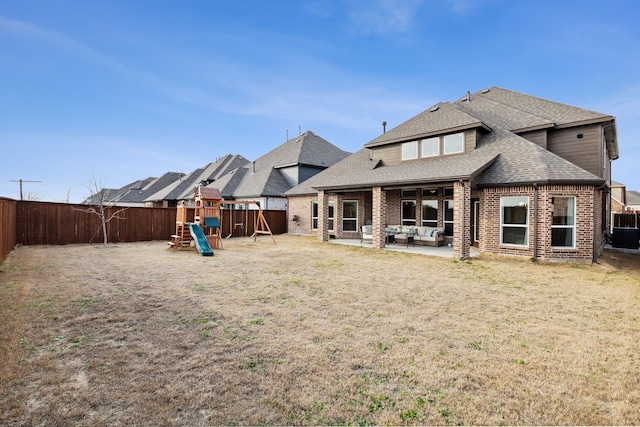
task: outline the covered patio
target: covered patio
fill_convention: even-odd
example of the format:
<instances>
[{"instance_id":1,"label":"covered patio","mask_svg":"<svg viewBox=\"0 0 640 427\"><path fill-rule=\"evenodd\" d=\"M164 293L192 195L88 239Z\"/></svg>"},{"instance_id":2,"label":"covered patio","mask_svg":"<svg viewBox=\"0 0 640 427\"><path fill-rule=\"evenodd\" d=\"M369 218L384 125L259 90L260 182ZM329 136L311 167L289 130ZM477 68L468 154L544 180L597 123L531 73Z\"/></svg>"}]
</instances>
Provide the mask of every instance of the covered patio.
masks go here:
<instances>
[{"instance_id":1,"label":"covered patio","mask_svg":"<svg viewBox=\"0 0 640 427\"><path fill-rule=\"evenodd\" d=\"M407 245L403 243L393 243L386 245L381 249L390 251L410 253L422 255L434 256L454 259L454 251L452 246L442 246L438 247L419 245ZM329 239L329 243L353 246L373 248L374 247L371 241L361 241L358 239ZM470 250L469 257L474 257L480 253L476 247L471 247Z\"/></svg>"}]
</instances>

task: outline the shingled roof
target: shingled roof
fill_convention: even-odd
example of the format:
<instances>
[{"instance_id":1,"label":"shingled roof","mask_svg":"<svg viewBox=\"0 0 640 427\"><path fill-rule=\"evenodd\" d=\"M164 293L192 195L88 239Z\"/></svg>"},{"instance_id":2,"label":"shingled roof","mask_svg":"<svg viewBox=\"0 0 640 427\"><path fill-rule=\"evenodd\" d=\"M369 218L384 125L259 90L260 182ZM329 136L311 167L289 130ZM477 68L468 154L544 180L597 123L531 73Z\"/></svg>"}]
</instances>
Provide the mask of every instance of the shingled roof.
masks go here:
<instances>
[{"instance_id":1,"label":"shingled roof","mask_svg":"<svg viewBox=\"0 0 640 427\"><path fill-rule=\"evenodd\" d=\"M180 179L171 184L148 196L146 200L151 202L163 200L170 200L174 201L181 200L192 199L196 187L201 184L205 185L244 165L249 164L248 160L241 156L228 154L205 166L197 169L186 175L183 174Z\"/></svg>"},{"instance_id":2,"label":"shingled roof","mask_svg":"<svg viewBox=\"0 0 640 427\"><path fill-rule=\"evenodd\" d=\"M376 138L365 145L368 148L397 142L409 139L423 138L438 134L445 132L454 132L472 128L485 126L480 120L448 102L441 102Z\"/></svg>"},{"instance_id":3,"label":"shingled roof","mask_svg":"<svg viewBox=\"0 0 640 427\"><path fill-rule=\"evenodd\" d=\"M542 99L495 87L472 94L469 93L455 103L441 102L367 143L363 149L287 192L287 196L311 194L322 188L326 190L355 189L366 187L445 182L462 179L473 179L478 186L499 186L538 183L578 183L601 184L603 179L516 134L515 132L580 124L612 121L613 117L603 114ZM476 148L464 154L403 162L395 165L386 165L370 158L369 148L473 128L483 129Z\"/></svg>"},{"instance_id":4,"label":"shingled roof","mask_svg":"<svg viewBox=\"0 0 640 427\"><path fill-rule=\"evenodd\" d=\"M292 187L280 170L281 169L294 166L314 168L320 170L325 169L350 155L350 153L340 149L326 140L311 131L307 131L302 134L289 140L275 148L259 158L254 162L245 166L241 179L232 193L234 198L265 197L282 197L284 193ZM223 189L223 195L227 197L228 192Z\"/></svg>"}]
</instances>

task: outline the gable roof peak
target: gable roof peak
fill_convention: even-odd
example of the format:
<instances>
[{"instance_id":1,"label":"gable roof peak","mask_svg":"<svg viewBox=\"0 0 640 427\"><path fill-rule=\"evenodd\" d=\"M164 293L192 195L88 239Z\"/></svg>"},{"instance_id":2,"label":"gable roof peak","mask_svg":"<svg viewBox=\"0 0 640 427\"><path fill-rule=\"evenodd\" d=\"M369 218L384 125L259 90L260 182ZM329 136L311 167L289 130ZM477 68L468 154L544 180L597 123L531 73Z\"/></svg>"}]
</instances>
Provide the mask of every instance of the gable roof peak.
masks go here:
<instances>
[{"instance_id":1,"label":"gable roof peak","mask_svg":"<svg viewBox=\"0 0 640 427\"><path fill-rule=\"evenodd\" d=\"M399 142L428 137L451 132L461 131L467 129L482 127L489 129L481 120L453 103L444 101L446 102L440 102L379 136L365 145L368 148Z\"/></svg>"}]
</instances>

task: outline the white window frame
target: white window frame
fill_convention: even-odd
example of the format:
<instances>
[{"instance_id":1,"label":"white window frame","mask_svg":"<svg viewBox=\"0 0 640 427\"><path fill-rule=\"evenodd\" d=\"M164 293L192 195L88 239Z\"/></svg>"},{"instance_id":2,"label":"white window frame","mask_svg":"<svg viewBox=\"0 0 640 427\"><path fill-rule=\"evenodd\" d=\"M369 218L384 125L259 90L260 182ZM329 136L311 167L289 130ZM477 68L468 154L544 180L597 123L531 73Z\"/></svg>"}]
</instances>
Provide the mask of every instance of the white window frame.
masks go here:
<instances>
[{"instance_id":1,"label":"white window frame","mask_svg":"<svg viewBox=\"0 0 640 427\"><path fill-rule=\"evenodd\" d=\"M464 132L459 132L461 133L450 134L443 137L442 147L442 151L444 155L455 154L464 152L465 144ZM450 152L451 148L448 149L447 141L453 142L454 136L456 139L456 146L455 151L451 151ZM458 142L457 139L460 138L460 148L458 151L457 146Z\"/></svg>"},{"instance_id":2,"label":"white window frame","mask_svg":"<svg viewBox=\"0 0 640 427\"><path fill-rule=\"evenodd\" d=\"M422 200L421 206L421 225L429 227L437 227L438 221L437 222L438 214L438 200L430 199L432 200ZM435 205L436 216L436 220L431 220L425 219L424 210L425 206L429 206L430 205L433 207Z\"/></svg>"},{"instance_id":3,"label":"white window frame","mask_svg":"<svg viewBox=\"0 0 640 427\"><path fill-rule=\"evenodd\" d=\"M522 247L528 247L529 243L528 237L529 237L529 196L505 196L500 198L500 244L504 245ZM525 220L525 224L517 223L505 223L504 212L505 207L516 207L515 203L519 207L526 208ZM512 228L520 228L524 229L524 243L505 242L504 239L505 231Z\"/></svg>"},{"instance_id":4,"label":"white window frame","mask_svg":"<svg viewBox=\"0 0 640 427\"><path fill-rule=\"evenodd\" d=\"M417 217L417 207L416 200L402 200L401 205L401 225L410 226L414 226L416 225ZM405 203L412 203L413 205L414 214L414 218L405 218L404 215L404 209Z\"/></svg>"},{"instance_id":5,"label":"white window frame","mask_svg":"<svg viewBox=\"0 0 640 427\"><path fill-rule=\"evenodd\" d=\"M432 138L427 138L422 140L421 143L421 155L423 158L428 157L435 157L440 155L440 138L438 137L430 137ZM425 148L428 143L435 143L435 146L436 150L435 154L425 154L426 151Z\"/></svg>"},{"instance_id":6,"label":"white window frame","mask_svg":"<svg viewBox=\"0 0 640 427\"><path fill-rule=\"evenodd\" d=\"M454 199L449 199L444 201L443 206L443 224L445 231L445 237L453 237L454 233L454 219L455 215L454 210ZM449 221L447 218L447 213L449 209L449 205L451 205L451 218ZM447 235L447 225L450 224L451 233Z\"/></svg>"},{"instance_id":7,"label":"white window frame","mask_svg":"<svg viewBox=\"0 0 640 427\"><path fill-rule=\"evenodd\" d=\"M571 217L573 224L554 224L554 220L557 208L555 203L553 202L551 233L552 233L551 240L552 248L557 249L574 249L576 246L576 197L572 196L554 196L553 201L555 202L556 199L568 199L572 200L572 205L571 207L573 211ZM567 229L571 230L572 236L571 246L563 245L559 246L557 245L553 245L553 234L554 230L560 230L563 229ZM564 217L569 217L566 211Z\"/></svg>"},{"instance_id":8,"label":"white window frame","mask_svg":"<svg viewBox=\"0 0 640 427\"><path fill-rule=\"evenodd\" d=\"M329 201L328 204L328 230L331 231L336 231L334 230L335 222L335 206L333 201Z\"/></svg>"},{"instance_id":9,"label":"white window frame","mask_svg":"<svg viewBox=\"0 0 640 427\"><path fill-rule=\"evenodd\" d=\"M311 229L314 230L318 230L319 209L319 205L317 201L312 201L311 204Z\"/></svg>"},{"instance_id":10,"label":"white window frame","mask_svg":"<svg viewBox=\"0 0 640 427\"><path fill-rule=\"evenodd\" d=\"M402 160L410 160L418 158L418 140L406 142L401 145L402 156Z\"/></svg>"},{"instance_id":11,"label":"white window frame","mask_svg":"<svg viewBox=\"0 0 640 427\"><path fill-rule=\"evenodd\" d=\"M358 233L358 200L344 200L342 203L342 232L353 232ZM346 203L355 203L355 211L356 217L344 217L345 210L344 208ZM345 222L353 222L355 225L353 230L345 230Z\"/></svg>"}]
</instances>

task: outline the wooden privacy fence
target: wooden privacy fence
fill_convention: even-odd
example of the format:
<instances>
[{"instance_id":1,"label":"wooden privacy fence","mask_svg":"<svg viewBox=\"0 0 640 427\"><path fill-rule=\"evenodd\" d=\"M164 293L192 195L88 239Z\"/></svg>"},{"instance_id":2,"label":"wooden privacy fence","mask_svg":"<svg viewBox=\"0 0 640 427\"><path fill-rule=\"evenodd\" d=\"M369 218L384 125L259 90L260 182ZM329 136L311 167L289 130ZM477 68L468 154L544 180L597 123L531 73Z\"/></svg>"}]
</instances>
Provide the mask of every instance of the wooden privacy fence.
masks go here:
<instances>
[{"instance_id":1,"label":"wooden privacy fence","mask_svg":"<svg viewBox=\"0 0 640 427\"><path fill-rule=\"evenodd\" d=\"M221 212L221 235L224 239L229 236L234 237L253 236L255 221L258 214L258 210L237 210L223 209ZM263 214L272 233L274 234L283 234L287 232L287 220L286 211L278 211L272 210L268 211L262 210Z\"/></svg>"},{"instance_id":2,"label":"wooden privacy fence","mask_svg":"<svg viewBox=\"0 0 640 427\"><path fill-rule=\"evenodd\" d=\"M102 243L103 237L100 216L86 212L88 205L75 205L60 203L34 202L22 201L17 204L17 215L16 238L17 242L26 245L54 245L80 243ZM132 207L122 211L118 216L122 219L114 218L107 225L107 237L109 242L130 242L168 239L175 229L175 222L176 210L167 208L150 208ZM104 209L107 218L121 208L117 207L108 207Z\"/></svg>"},{"instance_id":3,"label":"wooden privacy fence","mask_svg":"<svg viewBox=\"0 0 640 427\"><path fill-rule=\"evenodd\" d=\"M0 198L0 263L5 259L9 252L13 249L16 244L16 208L17 204L16 200Z\"/></svg>"},{"instance_id":4,"label":"wooden privacy fence","mask_svg":"<svg viewBox=\"0 0 640 427\"><path fill-rule=\"evenodd\" d=\"M619 227L628 228L640 228L640 212L634 213L614 213L614 221L613 228Z\"/></svg>"},{"instance_id":5,"label":"wooden privacy fence","mask_svg":"<svg viewBox=\"0 0 640 427\"><path fill-rule=\"evenodd\" d=\"M56 245L80 243L103 243L103 237L100 218L94 214L86 212L88 205L74 205L70 204L0 199L0 263L16 244L31 245ZM112 219L107 225L107 235L109 243L161 240L169 241L176 228L176 208L154 208L130 207L119 214L122 219ZM256 211L239 211L223 210L221 220L223 237L240 237L253 235ZM282 234L287 232L287 222L286 211L262 211L273 234ZM122 208L109 206L106 210L107 217Z\"/></svg>"}]
</instances>

